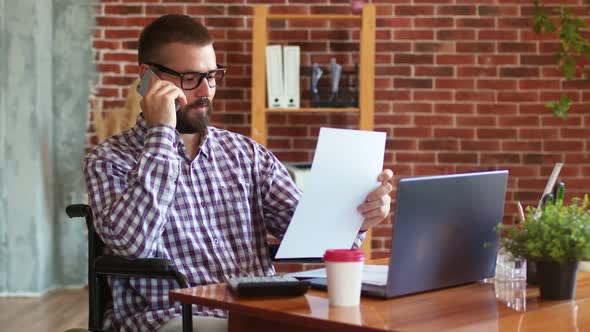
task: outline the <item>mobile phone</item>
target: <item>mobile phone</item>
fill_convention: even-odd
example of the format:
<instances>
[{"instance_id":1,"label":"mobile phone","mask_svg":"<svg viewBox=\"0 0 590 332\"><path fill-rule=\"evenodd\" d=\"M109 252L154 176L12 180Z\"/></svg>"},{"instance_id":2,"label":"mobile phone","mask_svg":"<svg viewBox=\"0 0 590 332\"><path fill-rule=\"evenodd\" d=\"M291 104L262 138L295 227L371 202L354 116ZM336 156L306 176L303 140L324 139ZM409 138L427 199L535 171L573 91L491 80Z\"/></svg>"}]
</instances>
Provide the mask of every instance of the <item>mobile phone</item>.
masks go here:
<instances>
[{"instance_id":1,"label":"mobile phone","mask_svg":"<svg viewBox=\"0 0 590 332\"><path fill-rule=\"evenodd\" d=\"M152 77L156 77L156 79L160 79L159 78L151 69L146 70L146 71L138 84L136 89L138 93L142 96L144 96L147 92L150 86ZM181 106L177 99L175 102L176 107L176 111L178 111L181 107Z\"/></svg>"}]
</instances>

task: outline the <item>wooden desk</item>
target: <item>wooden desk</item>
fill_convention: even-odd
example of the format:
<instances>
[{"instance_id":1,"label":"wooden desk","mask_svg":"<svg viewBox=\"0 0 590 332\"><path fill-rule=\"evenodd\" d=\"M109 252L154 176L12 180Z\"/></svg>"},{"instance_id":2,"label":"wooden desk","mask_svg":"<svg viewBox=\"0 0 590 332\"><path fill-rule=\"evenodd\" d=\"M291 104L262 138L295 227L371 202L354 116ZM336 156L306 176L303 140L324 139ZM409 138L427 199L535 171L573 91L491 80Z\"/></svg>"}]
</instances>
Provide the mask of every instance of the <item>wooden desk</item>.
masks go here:
<instances>
[{"instance_id":1,"label":"wooden desk","mask_svg":"<svg viewBox=\"0 0 590 332\"><path fill-rule=\"evenodd\" d=\"M538 298L539 293L538 288L515 288L510 285L495 283L480 283L387 300L363 297L359 307L347 308L329 308L327 293L323 291L311 290L304 296L289 298L267 298L241 299L234 297L224 284L211 285L173 291L169 294L172 300L229 310L229 331L278 331L282 332L303 331L431 331L451 330L472 331L573 331L590 329L590 273L578 272L576 298L570 301L546 301ZM496 299L497 295L507 301Z\"/></svg>"}]
</instances>

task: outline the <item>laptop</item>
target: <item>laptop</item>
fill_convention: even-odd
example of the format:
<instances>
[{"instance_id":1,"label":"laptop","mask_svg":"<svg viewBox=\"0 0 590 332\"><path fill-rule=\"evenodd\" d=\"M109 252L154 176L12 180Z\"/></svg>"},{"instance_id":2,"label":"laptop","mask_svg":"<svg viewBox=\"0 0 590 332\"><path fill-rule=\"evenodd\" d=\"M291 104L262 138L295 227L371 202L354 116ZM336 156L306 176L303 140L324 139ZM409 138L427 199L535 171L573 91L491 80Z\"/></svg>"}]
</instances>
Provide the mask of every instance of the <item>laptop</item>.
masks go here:
<instances>
[{"instance_id":1,"label":"laptop","mask_svg":"<svg viewBox=\"0 0 590 332\"><path fill-rule=\"evenodd\" d=\"M392 235L392 248L388 266L366 265L363 274L362 294L376 297L389 298L471 283L494 276L496 254L498 246L498 237L493 228L502 221L507 184L508 171L492 171L486 172L410 178L399 180L395 218ZM311 279L313 288L326 288L326 278Z\"/></svg>"}]
</instances>

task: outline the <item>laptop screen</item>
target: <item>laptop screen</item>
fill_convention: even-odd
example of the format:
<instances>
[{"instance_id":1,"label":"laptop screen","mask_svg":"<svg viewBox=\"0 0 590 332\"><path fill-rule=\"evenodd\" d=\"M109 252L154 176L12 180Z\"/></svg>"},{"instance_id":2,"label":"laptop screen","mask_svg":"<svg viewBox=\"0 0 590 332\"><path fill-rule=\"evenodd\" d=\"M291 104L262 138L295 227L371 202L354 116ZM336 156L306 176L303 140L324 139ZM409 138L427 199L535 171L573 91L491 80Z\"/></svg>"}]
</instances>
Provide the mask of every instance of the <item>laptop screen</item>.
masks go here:
<instances>
[{"instance_id":1,"label":"laptop screen","mask_svg":"<svg viewBox=\"0 0 590 332\"><path fill-rule=\"evenodd\" d=\"M498 237L493 228L503 219L508 172L504 171L487 172L401 179L399 183L392 237L392 247L388 277L386 296L391 297L458 285L480 280L494 275L495 260L498 244Z\"/></svg>"}]
</instances>

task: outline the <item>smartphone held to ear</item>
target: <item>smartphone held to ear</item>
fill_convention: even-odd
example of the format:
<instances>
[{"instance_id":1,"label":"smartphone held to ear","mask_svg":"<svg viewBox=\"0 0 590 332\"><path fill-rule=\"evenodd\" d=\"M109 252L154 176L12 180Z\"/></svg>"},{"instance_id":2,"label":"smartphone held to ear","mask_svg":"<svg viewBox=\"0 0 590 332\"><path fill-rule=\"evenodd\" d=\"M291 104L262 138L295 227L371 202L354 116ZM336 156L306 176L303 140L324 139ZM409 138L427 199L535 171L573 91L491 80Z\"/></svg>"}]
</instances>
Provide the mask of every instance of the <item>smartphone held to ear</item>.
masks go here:
<instances>
[{"instance_id":1,"label":"smartphone held to ear","mask_svg":"<svg viewBox=\"0 0 590 332\"><path fill-rule=\"evenodd\" d=\"M151 78L154 77L159 80L159 77L150 69L146 70L146 71L138 84L136 89L138 93L142 96L144 96L147 92L150 86L151 82ZM178 111L181 107L180 103L176 100L175 103L176 107L176 111Z\"/></svg>"}]
</instances>

